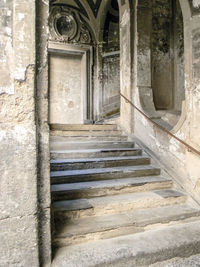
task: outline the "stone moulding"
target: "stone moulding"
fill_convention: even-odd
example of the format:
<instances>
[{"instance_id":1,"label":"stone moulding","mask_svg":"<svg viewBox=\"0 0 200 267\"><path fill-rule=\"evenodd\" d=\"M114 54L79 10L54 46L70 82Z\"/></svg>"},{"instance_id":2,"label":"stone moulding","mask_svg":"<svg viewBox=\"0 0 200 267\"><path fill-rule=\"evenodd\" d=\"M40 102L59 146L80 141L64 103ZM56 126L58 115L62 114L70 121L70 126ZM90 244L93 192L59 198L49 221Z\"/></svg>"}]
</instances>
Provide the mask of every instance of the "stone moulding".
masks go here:
<instances>
[{"instance_id":1,"label":"stone moulding","mask_svg":"<svg viewBox=\"0 0 200 267\"><path fill-rule=\"evenodd\" d=\"M70 43L87 44L91 44L92 40L90 32L84 20L78 12L70 8L66 7L60 7L56 6L52 8L50 15L49 22L50 36L50 40L65 42Z\"/></svg>"}]
</instances>

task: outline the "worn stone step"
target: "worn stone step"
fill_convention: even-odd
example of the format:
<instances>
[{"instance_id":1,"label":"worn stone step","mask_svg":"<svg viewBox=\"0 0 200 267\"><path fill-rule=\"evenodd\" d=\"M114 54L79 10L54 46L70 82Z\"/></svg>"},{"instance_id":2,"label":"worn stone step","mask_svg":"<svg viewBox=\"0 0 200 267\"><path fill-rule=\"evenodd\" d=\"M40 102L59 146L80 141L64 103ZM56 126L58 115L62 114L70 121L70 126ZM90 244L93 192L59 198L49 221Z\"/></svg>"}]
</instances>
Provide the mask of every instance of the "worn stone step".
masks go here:
<instances>
[{"instance_id":1,"label":"worn stone step","mask_svg":"<svg viewBox=\"0 0 200 267\"><path fill-rule=\"evenodd\" d=\"M127 156L137 156L142 155L142 150L138 148L106 148L108 149L102 148L102 149L98 149L72 150L61 150L51 151L51 159L56 159L60 160L63 159L67 159L94 158L114 157L120 156L118 157Z\"/></svg>"},{"instance_id":2,"label":"worn stone step","mask_svg":"<svg viewBox=\"0 0 200 267\"><path fill-rule=\"evenodd\" d=\"M175 204L179 204L185 202L187 198L184 194L178 191L171 189L161 189L159 190L155 190L142 192L123 194L101 197L96 197L88 199L80 199L60 201L55 201L53 204L54 211L57 218L60 217L63 221L65 217L66 218L76 218L92 216L100 216L108 214L120 213L136 209L158 207Z\"/></svg>"},{"instance_id":3,"label":"worn stone step","mask_svg":"<svg viewBox=\"0 0 200 267\"><path fill-rule=\"evenodd\" d=\"M58 136L75 137L92 137L101 136L99 137L108 136L120 136L122 135L122 131L118 130L107 131L91 130L71 130L63 131L53 130L55 131L51 131L51 135Z\"/></svg>"},{"instance_id":4,"label":"worn stone step","mask_svg":"<svg viewBox=\"0 0 200 267\"><path fill-rule=\"evenodd\" d=\"M131 156L127 157L113 157L95 158L71 159L55 160L51 160L51 171L68 170L97 168L115 167L122 166L145 165L150 164L150 158L146 156Z\"/></svg>"},{"instance_id":5,"label":"worn stone step","mask_svg":"<svg viewBox=\"0 0 200 267\"><path fill-rule=\"evenodd\" d=\"M117 214L101 216L95 216L91 218L81 218L73 220L65 221L57 219L55 225L56 232L56 236L54 240L54 246L59 247L64 246L101 239L110 238L117 236L142 232L150 228L151 225L169 223L173 221L173 223L177 222L178 223L182 220L191 219L194 217L200 216L200 208L195 208L189 204L181 204L177 205L172 205L160 207L144 209L135 210L131 210L126 213Z\"/></svg>"},{"instance_id":6,"label":"worn stone step","mask_svg":"<svg viewBox=\"0 0 200 267\"><path fill-rule=\"evenodd\" d=\"M77 183L67 184L60 184L52 185L51 188L52 196L54 200L61 200L87 198L103 196L114 195L118 194L127 193L146 191L154 190L158 189L171 188L172 186L172 181L163 177L159 176L149 176L151 177L128 178L109 180L98 181L92 182Z\"/></svg>"},{"instance_id":7,"label":"worn stone step","mask_svg":"<svg viewBox=\"0 0 200 267\"><path fill-rule=\"evenodd\" d=\"M119 135L115 135L111 136L107 135L93 136L89 135L83 136L66 136L60 132L59 134L57 131L52 131L51 133L51 137L55 136L56 137L60 137L66 142L70 142L77 141L75 142L94 141L98 141L96 142L103 141L111 141L116 142L123 141L127 141L127 136Z\"/></svg>"},{"instance_id":8,"label":"worn stone step","mask_svg":"<svg viewBox=\"0 0 200 267\"><path fill-rule=\"evenodd\" d=\"M135 177L140 176L159 175L160 173L160 169L155 167L151 165L139 165L135 166L121 167L106 168L86 169L78 170L56 171L52 171L51 174L51 182L52 184L59 183L72 183L76 182L93 181L101 180L114 179L120 178Z\"/></svg>"},{"instance_id":9,"label":"worn stone step","mask_svg":"<svg viewBox=\"0 0 200 267\"><path fill-rule=\"evenodd\" d=\"M199 267L200 259L200 254L196 254L188 257L183 255L179 257L172 258L161 262L160 261L156 263L148 265L150 266L148 267Z\"/></svg>"},{"instance_id":10,"label":"worn stone step","mask_svg":"<svg viewBox=\"0 0 200 267\"><path fill-rule=\"evenodd\" d=\"M93 124L51 124L50 126L50 130L54 130L69 131L75 130L82 131L80 130L88 131L92 130L99 131L108 131L117 130L117 125L113 124L97 124L99 125Z\"/></svg>"},{"instance_id":11,"label":"worn stone step","mask_svg":"<svg viewBox=\"0 0 200 267\"><path fill-rule=\"evenodd\" d=\"M114 148L118 149L123 148L121 149L130 148L134 148L135 144L134 142L124 141L112 141L114 140L108 141L102 141L98 140L94 141L90 141L86 140L82 142L80 141L74 141L68 142L68 140L66 140L66 137L56 136L50 136L50 150L55 150L57 149L62 150L66 150L70 149L71 150L90 149L114 149Z\"/></svg>"},{"instance_id":12,"label":"worn stone step","mask_svg":"<svg viewBox=\"0 0 200 267\"><path fill-rule=\"evenodd\" d=\"M142 233L138 233L104 240L100 240L81 244L65 247L58 250L52 264L52 267L61 267L68 266L72 267L111 266L120 267L124 266L129 267L138 266L136 267L147 266L154 263L176 257L188 257L192 255L200 253L200 221L193 221L195 222L182 223L153 229Z\"/></svg>"}]
</instances>

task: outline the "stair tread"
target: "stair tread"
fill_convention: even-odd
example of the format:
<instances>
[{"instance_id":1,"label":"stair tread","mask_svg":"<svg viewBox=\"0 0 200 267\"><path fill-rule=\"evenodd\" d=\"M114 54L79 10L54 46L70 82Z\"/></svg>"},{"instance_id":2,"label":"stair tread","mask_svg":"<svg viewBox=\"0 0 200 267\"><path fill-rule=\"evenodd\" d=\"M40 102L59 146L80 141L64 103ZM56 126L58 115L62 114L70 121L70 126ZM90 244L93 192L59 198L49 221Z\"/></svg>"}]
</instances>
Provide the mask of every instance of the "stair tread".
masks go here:
<instances>
[{"instance_id":1,"label":"stair tread","mask_svg":"<svg viewBox=\"0 0 200 267\"><path fill-rule=\"evenodd\" d=\"M97 149L81 149L71 150L73 149L65 150L51 150L51 153L69 153L67 154L74 153L87 153L104 152L113 152L124 151L122 152L127 151L133 151L140 150L140 148L106 148L108 149L104 148L101 148Z\"/></svg>"},{"instance_id":2,"label":"stair tread","mask_svg":"<svg viewBox=\"0 0 200 267\"><path fill-rule=\"evenodd\" d=\"M119 145L125 145L123 144L129 145L133 145L134 143L133 141L123 140L98 140L98 139L94 141L88 141L86 138L85 140L81 140L77 141L72 140L71 139L70 144L93 144L102 145L107 144L105 145L110 144L110 145L114 144ZM65 143L66 141L66 137L64 136L58 136L50 135L50 141L53 142L61 142ZM68 137L67 140L68 142Z\"/></svg>"},{"instance_id":3,"label":"stair tread","mask_svg":"<svg viewBox=\"0 0 200 267\"><path fill-rule=\"evenodd\" d=\"M113 205L125 205L128 203L140 202L142 200L143 202L151 200L152 201L158 201L162 199L172 198L170 197L176 198L180 197L185 196L183 193L172 189L164 189L160 190L157 190L141 192L124 194L118 195L100 197L96 197L88 199L76 199L74 200L56 201L52 204L54 208L60 210L68 211L85 209L89 209L100 206Z\"/></svg>"},{"instance_id":4,"label":"stair tread","mask_svg":"<svg viewBox=\"0 0 200 267\"><path fill-rule=\"evenodd\" d=\"M88 245L82 244L74 245L63 248L60 249L53 261L52 266L64 266L77 267L82 266L86 267L97 266L147 266L152 263L159 261L182 255L186 257L199 252L200 250L200 221L194 221L196 222L183 223L159 228L141 233L139 233L103 240L94 241L86 244Z\"/></svg>"},{"instance_id":5,"label":"stair tread","mask_svg":"<svg viewBox=\"0 0 200 267\"><path fill-rule=\"evenodd\" d=\"M173 189L172 179L162 176L160 168L149 163L150 157L142 153L142 149L136 146L134 142L130 142L124 134L114 126L107 126L103 125L99 127L88 125L83 126L79 125L52 125L51 137L51 162L52 169L51 174L51 190L53 198L52 209L54 215L56 232L53 243L55 247L67 246L58 250L54 259L52 266L90 267L95 266L128 266L144 266L182 254L190 256L196 251L200 253L200 208L192 202L188 201L187 195L180 191ZM88 242L83 244L80 242Z\"/></svg>"},{"instance_id":6,"label":"stair tread","mask_svg":"<svg viewBox=\"0 0 200 267\"><path fill-rule=\"evenodd\" d=\"M86 140L85 141L75 142L73 141L69 143L74 144L78 144L76 143L83 144L88 144L86 143L91 144L91 143L96 144L103 144L101 145L107 144L105 145L111 144L109 145L117 144L122 145L120 144L127 145L132 145L136 143L133 141L105 141L107 140L103 141L102 140L98 141L98 140L94 142L93 140L93 142ZM61 142L65 143L65 137L59 136L50 136L51 141L56 142Z\"/></svg>"},{"instance_id":7,"label":"stair tread","mask_svg":"<svg viewBox=\"0 0 200 267\"><path fill-rule=\"evenodd\" d=\"M51 173L51 177L55 177L70 176L74 176L87 175L96 174L107 173L122 172L127 173L132 171L139 170L158 169L160 169L154 166L149 164L150 165L145 165L127 166L114 167L104 168L98 168L88 169L72 170L56 171L52 171Z\"/></svg>"},{"instance_id":8,"label":"stair tread","mask_svg":"<svg viewBox=\"0 0 200 267\"><path fill-rule=\"evenodd\" d=\"M162 223L167 223L171 221L181 220L190 217L195 217L200 215L200 208L195 208L188 204L179 204L177 205L172 205L160 207L143 209L135 210L131 210L128 212L116 214L100 216L93 216L91 220L91 218L81 218L73 220L68 221L64 227L62 222L62 229L57 235L57 237L66 237L82 235L104 231L112 230L117 228L130 226L139 227L144 227L151 224Z\"/></svg>"},{"instance_id":9,"label":"stair tread","mask_svg":"<svg viewBox=\"0 0 200 267\"><path fill-rule=\"evenodd\" d=\"M171 179L168 179L161 176L152 176L148 177L143 177L129 178L117 179L109 180L105 180L86 182L82 182L66 184L55 184L51 186L51 191L54 192L72 191L81 190L94 189L109 188L116 187L120 189L127 186L133 186L142 185L147 183L164 182L171 181Z\"/></svg>"},{"instance_id":10,"label":"stair tread","mask_svg":"<svg viewBox=\"0 0 200 267\"><path fill-rule=\"evenodd\" d=\"M54 164L71 163L85 163L92 162L90 163L103 162L111 161L126 160L145 159L149 159L150 158L146 156L142 156L138 155L139 156L122 156L112 157L94 158L83 158L69 159L51 160L50 163Z\"/></svg>"}]
</instances>

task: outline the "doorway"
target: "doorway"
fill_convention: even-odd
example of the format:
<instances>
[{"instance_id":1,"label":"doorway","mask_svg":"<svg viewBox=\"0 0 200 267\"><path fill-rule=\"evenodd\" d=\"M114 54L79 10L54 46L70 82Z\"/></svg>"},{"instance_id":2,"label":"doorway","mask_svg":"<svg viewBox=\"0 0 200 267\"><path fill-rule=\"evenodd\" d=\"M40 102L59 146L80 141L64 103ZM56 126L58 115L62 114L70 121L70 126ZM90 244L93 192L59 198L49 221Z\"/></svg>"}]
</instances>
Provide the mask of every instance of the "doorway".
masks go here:
<instances>
[{"instance_id":1,"label":"doorway","mask_svg":"<svg viewBox=\"0 0 200 267\"><path fill-rule=\"evenodd\" d=\"M79 124L92 123L93 119L91 80L92 54L92 50L90 46L75 46L66 44L50 43L49 46L49 124Z\"/></svg>"}]
</instances>

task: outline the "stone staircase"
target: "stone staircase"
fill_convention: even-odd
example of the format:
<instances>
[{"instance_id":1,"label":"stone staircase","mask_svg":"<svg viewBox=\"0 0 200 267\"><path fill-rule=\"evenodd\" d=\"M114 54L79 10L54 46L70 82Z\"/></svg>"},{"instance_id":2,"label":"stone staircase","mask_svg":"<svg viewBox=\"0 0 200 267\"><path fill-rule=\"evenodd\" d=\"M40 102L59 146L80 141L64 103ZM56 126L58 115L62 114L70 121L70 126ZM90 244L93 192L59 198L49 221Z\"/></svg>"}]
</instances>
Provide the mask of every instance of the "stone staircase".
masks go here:
<instances>
[{"instance_id":1,"label":"stone staircase","mask_svg":"<svg viewBox=\"0 0 200 267\"><path fill-rule=\"evenodd\" d=\"M175 257L186 257L200 252L200 207L182 191L177 189L169 176L155 164L151 164L152 159L140 148L132 142L118 130L116 125L51 125L51 181L53 224L53 241L54 259L52 265L56 267L66 266L70 267L103 266L145 266Z\"/></svg>"}]
</instances>

